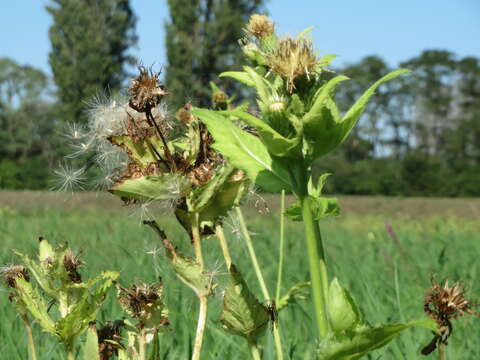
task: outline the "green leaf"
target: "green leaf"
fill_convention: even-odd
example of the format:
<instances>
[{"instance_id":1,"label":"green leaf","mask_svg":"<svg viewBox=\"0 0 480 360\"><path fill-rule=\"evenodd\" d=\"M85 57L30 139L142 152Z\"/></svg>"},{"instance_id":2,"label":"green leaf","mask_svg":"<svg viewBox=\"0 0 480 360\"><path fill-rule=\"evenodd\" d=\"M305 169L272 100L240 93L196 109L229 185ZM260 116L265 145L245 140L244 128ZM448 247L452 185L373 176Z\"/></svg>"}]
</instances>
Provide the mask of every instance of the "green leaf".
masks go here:
<instances>
[{"instance_id":1,"label":"green leaf","mask_svg":"<svg viewBox=\"0 0 480 360\"><path fill-rule=\"evenodd\" d=\"M162 200L167 200L179 198L185 195L190 189L190 181L185 177L178 174L169 174L155 175L150 175L132 179L126 179L116 184L108 191L117 196L145 201Z\"/></svg>"},{"instance_id":2,"label":"green leaf","mask_svg":"<svg viewBox=\"0 0 480 360\"><path fill-rule=\"evenodd\" d=\"M341 122L342 126L342 135L340 141L341 143L346 138L355 124L358 120L365 109L368 102L371 97L375 92L378 87L382 84L395 78L403 74L409 73L411 71L407 69L401 69L391 72L380 79L371 86L356 102L348 111L343 117Z\"/></svg>"},{"instance_id":3,"label":"green leaf","mask_svg":"<svg viewBox=\"0 0 480 360\"><path fill-rule=\"evenodd\" d=\"M280 299L276 305L277 311L279 311L296 302L297 299L303 297L301 293L304 288L309 288L311 284L310 282L299 282L291 287L286 294L282 297Z\"/></svg>"},{"instance_id":4,"label":"green leaf","mask_svg":"<svg viewBox=\"0 0 480 360\"><path fill-rule=\"evenodd\" d=\"M249 125L253 126L258 132L260 136L267 148L270 154L280 157L290 157L297 158L300 156L301 146L301 134L293 138L287 138L283 136L263 121L252 115L246 112L234 110L222 112L227 115L234 116L239 118ZM286 117L284 121L289 121Z\"/></svg>"},{"instance_id":5,"label":"green leaf","mask_svg":"<svg viewBox=\"0 0 480 360\"><path fill-rule=\"evenodd\" d=\"M274 91L271 84L262 76L250 67L246 66L244 68L245 72L249 75L252 80L257 91L258 96L263 103L268 103L271 96L271 91Z\"/></svg>"},{"instance_id":6,"label":"green leaf","mask_svg":"<svg viewBox=\"0 0 480 360\"><path fill-rule=\"evenodd\" d=\"M230 279L224 293L223 304L223 310L221 320L222 325L225 330L236 335L242 336L250 341L256 341L264 334L270 319L268 311L255 297L250 291L243 278L234 265L232 264L230 268Z\"/></svg>"},{"instance_id":7,"label":"green leaf","mask_svg":"<svg viewBox=\"0 0 480 360\"><path fill-rule=\"evenodd\" d=\"M83 348L84 358L84 360L100 360L99 354L99 350L98 337L96 328L94 324L92 326L92 324L88 327L87 332L85 344Z\"/></svg>"},{"instance_id":8,"label":"green leaf","mask_svg":"<svg viewBox=\"0 0 480 360\"><path fill-rule=\"evenodd\" d=\"M267 149L260 139L240 129L224 117L216 112L209 110L195 108L192 112L204 122L215 141L212 147L229 159L230 163L234 166L246 172L249 178L256 184L265 190L273 192L278 192L284 189L288 191L291 189L290 180L288 172L281 163L270 156Z\"/></svg>"},{"instance_id":9,"label":"green leaf","mask_svg":"<svg viewBox=\"0 0 480 360\"><path fill-rule=\"evenodd\" d=\"M353 328L359 323L363 322L363 316L348 291L340 286L337 278L334 278L329 287L328 295L327 310L330 322L331 328L336 334L340 334L347 330Z\"/></svg>"},{"instance_id":10,"label":"green leaf","mask_svg":"<svg viewBox=\"0 0 480 360\"><path fill-rule=\"evenodd\" d=\"M308 196L309 201L311 201L311 206L313 214L314 220L320 220L327 217L334 216L338 216L340 213L340 208L338 204L338 200L336 198L316 197L312 196ZM294 221L302 221L303 219L302 213L301 204L299 200L298 200L285 210L285 215Z\"/></svg>"},{"instance_id":11,"label":"green leaf","mask_svg":"<svg viewBox=\"0 0 480 360\"><path fill-rule=\"evenodd\" d=\"M207 296L211 294L212 284L212 275L204 271L199 263L192 259L180 256L173 246L168 240L164 240L163 242L165 246L174 271L179 279L193 290L198 297Z\"/></svg>"},{"instance_id":12,"label":"green leaf","mask_svg":"<svg viewBox=\"0 0 480 360\"><path fill-rule=\"evenodd\" d=\"M97 313L105 299L107 291L111 288L113 281L117 279L119 275L119 272L108 271L102 273L100 276L103 282L96 290L92 291L85 288L80 297L71 307L71 311L56 324L57 330L62 342L66 343L70 343L86 329L90 322L94 321Z\"/></svg>"},{"instance_id":13,"label":"green leaf","mask_svg":"<svg viewBox=\"0 0 480 360\"><path fill-rule=\"evenodd\" d=\"M347 360L358 359L370 352L376 349L383 347L400 334L404 330L416 326L433 330L435 326L433 319L425 319L416 320L406 324L402 324L380 325L372 327L367 325L359 325L344 335L338 336L331 333L320 343L318 355L320 360Z\"/></svg>"},{"instance_id":14,"label":"green leaf","mask_svg":"<svg viewBox=\"0 0 480 360\"><path fill-rule=\"evenodd\" d=\"M123 135L118 136L112 136L108 139L111 143L123 149L128 155L130 159L140 166L144 167L153 162L159 160L154 153L153 149L155 149L162 154L163 144L157 136L153 136L147 139L135 141L131 136Z\"/></svg>"},{"instance_id":15,"label":"green leaf","mask_svg":"<svg viewBox=\"0 0 480 360\"><path fill-rule=\"evenodd\" d=\"M54 321L50 317L48 313L48 308L42 297L35 288L33 288L31 284L22 278L16 278L16 286L17 292L21 300L24 304L27 309L30 313L38 322L42 328L42 330L51 334L57 337L57 334Z\"/></svg>"},{"instance_id":16,"label":"green leaf","mask_svg":"<svg viewBox=\"0 0 480 360\"><path fill-rule=\"evenodd\" d=\"M228 77L236 80L250 87L254 87L255 85L254 81L251 78L247 72L229 71L228 72L224 72L219 75L219 77Z\"/></svg>"}]
</instances>

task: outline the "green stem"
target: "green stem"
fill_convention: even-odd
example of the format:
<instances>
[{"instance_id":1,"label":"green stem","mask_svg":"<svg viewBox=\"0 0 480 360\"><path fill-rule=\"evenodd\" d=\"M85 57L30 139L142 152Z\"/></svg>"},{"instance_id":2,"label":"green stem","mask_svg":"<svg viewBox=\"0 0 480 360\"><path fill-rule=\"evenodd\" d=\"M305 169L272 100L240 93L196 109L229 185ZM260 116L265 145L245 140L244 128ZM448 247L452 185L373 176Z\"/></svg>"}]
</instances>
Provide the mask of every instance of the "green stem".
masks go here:
<instances>
[{"instance_id":1,"label":"green stem","mask_svg":"<svg viewBox=\"0 0 480 360\"><path fill-rule=\"evenodd\" d=\"M261 357L260 352L258 348L257 343L254 341L249 341L249 346L252 356L253 360L261 360Z\"/></svg>"},{"instance_id":2,"label":"green stem","mask_svg":"<svg viewBox=\"0 0 480 360\"><path fill-rule=\"evenodd\" d=\"M307 246L312 287L313 299L315 310L317 328L321 337L325 337L328 332L328 321L326 311L326 302L328 291L328 278L326 265L320 230L317 222L313 217L309 199L307 196L300 199L302 208L302 213L305 231Z\"/></svg>"},{"instance_id":3,"label":"green stem","mask_svg":"<svg viewBox=\"0 0 480 360\"><path fill-rule=\"evenodd\" d=\"M33 360L37 360L37 357L35 344L33 336L32 329L26 315L21 317L24 324L27 336L28 343L29 345L30 355L30 359Z\"/></svg>"},{"instance_id":4,"label":"green stem","mask_svg":"<svg viewBox=\"0 0 480 360\"><path fill-rule=\"evenodd\" d=\"M195 256L196 260L200 265L200 266L203 272L204 269L204 263L201 246L201 239L199 225L199 216L198 212L193 214L192 229L192 240L194 248Z\"/></svg>"},{"instance_id":5,"label":"green stem","mask_svg":"<svg viewBox=\"0 0 480 360\"><path fill-rule=\"evenodd\" d=\"M439 360L446 360L446 354L445 350L446 348L444 343L440 342L438 346L438 348Z\"/></svg>"},{"instance_id":6,"label":"green stem","mask_svg":"<svg viewBox=\"0 0 480 360\"><path fill-rule=\"evenodd\" d=\"M199 360L200 358L203 340L204 330L205 332L207 313L208 307L207 296L200 296L199 299L200 307L195 340L192 357L192 360Z\"/></svg>"},{"instance_id":7,"label":"green stem","mask_svg":"<svg viewBox=\"0 0 480 360\"><path fill-rule=\"evenodd\" d=\"M237 205L236 211L239 221L242 234L244 238L256 275L258 281L264 297L266 301L270 301L270 296L263 276L261 271L255 251L253 247L253 244L244 219L241 209Z\"/></svg>"},{"instance_id":8,"label":"green stem","mask_svg":"<svg viewBox=\"0 0 480 360\"><path fill-rule=\"evenodd\" d=\"M146 333L144 328L142 328L139 333L138 339L139 345L139 360L146 360Z\"/></svg>"},{"instance_id":9,"label":"green stem","mask_svg":"<svg viewBox=\"0 0 480 360\"><path fill-rule=\"evenodd\" d=\"M192 360L199 360L201 353L203 341L203 336L205 331L206 325L207 314L208 306L208 294L203 294L198 296L199 300L199 314L195 339L192 357ZM196 260L200 265L202 273L204 270L204 263L201 246L201 238L199 224L199 214L195 213L193 217L192 226L192 239L194 247Z\"/></svg>"},{"instance_id":10,"label":"green stem","mask_svg":"<svg viewBox=\"0 0 480 360\"><path fill-rule=\"evenodd\" d=\"M279 250L278 270L277 277L277 284L275 300L278 303L280 299L281 292L282 278L283 273L284 253L284 222L285 216L284 218L285 206L285 190L282 190L281 195L280 229Z\"/></svg>"},{"instance_id":11,"label":"green stem","mask_svg":"<svg viewBox=\"0 0 480 360\"><path fill-rule=\"evenodd\" d=\"M67 344L66 346L67 360L75 360L74 352L74 348L73 344Z\"/></svg>"},{"instance_id":12,"label":"green stem","mask_svg":"<svg viewBox=\"0 0 480 360\"><path fill-rule=\"evenodd\" d=\"M231 256L229 251L227 241L224 234L222 225L221 224L217 224L215 228L215 230L216 236L219 241L220 246L222 250L226 265L228 270L230 270L230 265L231 267L232 261Z\"/></svg>"},{"instance_id":13,"label":"green stem","mask_svg":"<svg viewBox=\"0 0 480 360\"><path fill-rule=\"evenodd\" d=\"M241 209L237 205L236 212L239 220L241 231L245 240L247 247L254 269L256 276L261 288L265 301L270 301L270 296L263 276L257 258L250 235L247 228ZM278 360L283 360L283 353L281 341L281 337L279 328L277 323L277 325L273 327L273 333L275 341L276 351Z\"/></svg>"}]
</instances>

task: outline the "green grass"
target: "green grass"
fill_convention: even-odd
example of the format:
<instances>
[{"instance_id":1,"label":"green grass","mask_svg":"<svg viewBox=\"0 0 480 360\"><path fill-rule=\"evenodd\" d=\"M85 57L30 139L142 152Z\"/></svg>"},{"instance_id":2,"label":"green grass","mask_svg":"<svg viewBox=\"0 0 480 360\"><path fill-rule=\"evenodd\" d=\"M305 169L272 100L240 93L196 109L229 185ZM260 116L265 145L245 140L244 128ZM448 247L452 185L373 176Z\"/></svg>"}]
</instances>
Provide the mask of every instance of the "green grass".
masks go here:
<instances>
[{"instance_id":1,"label":"green grass","mask_svg":"<svg viewBox=\"0 0 480 360\"><path fill-rule=\"evenodd\" d=\"M464 280L471 298L480 297L480 284L477 279L480 244L479 226L474 219L459 218L392 216L364 216L358 214L325 221L322 230L330 265L330 274L334 273L351 292L373 324L384 321L398 322L423 316L423 299L433 273L439 279ZM15 248L22 252L33 254L36 250L37 236L44 236L54 243L66 241L76 250L83 250L86 264L84 271L85 276L109 269L121 270L121 285L128 286L133 281L154 282L160 275L164 280L173 331L161 337L162 353L166 359L188 359L196 327L197 303L194 294L174 277L158 238L151 230L140 224L139 218L117 209L116 205L99 207L79 205L68 210L54 207L26 206L20 205L0 208L0 239L3 249L0 255L0 263L5 264L17 261L9 249ZM216 269L218 285L215 296L210 299L209 320L202 359L249 359L247 344L241 339L225 333L220 327L221 295L226 278L221 253L215 238L204 241L204 252L209 269ZM309 299L299 299L298 303L280 313L279 318L287 359L313 359L315 344L313 337L314 331ZM270 215L260 215L249 209L247 219L270 292L274 294L277 265L279 231L277 209L273 206ZM27 359L27 344L21 322L8 300L8 288L0 294L0 353L2 359ZM308 279L308 266L301 224L287 222L286 240L287 248L283 292L297 282ZM453 334L447 348L447 359L480 359L480 342L475 332L480 320L468 316L455 321ZM406 332L384 349L375 352L367 359L420 359L419 350L430 341L431 335L425 330L412 330ZM228 219L226 224L232 256L249 285L261 299L261 293L242 239L237 237L235 220ZM40 359L63 359L62 349L49 335L42 333L35 325L35 333ZM159 217L159 223L183 253L193 254L186 235L169 217ZM113 290L99 316L100 322L118 319L121 315ZM270 330L263 340L264 359L274 359L272 336ZM394 235L386 230L385 221L392 225ZM155 249L161 250L154 255L146 253Z\"/></svg>"}]
</instances>

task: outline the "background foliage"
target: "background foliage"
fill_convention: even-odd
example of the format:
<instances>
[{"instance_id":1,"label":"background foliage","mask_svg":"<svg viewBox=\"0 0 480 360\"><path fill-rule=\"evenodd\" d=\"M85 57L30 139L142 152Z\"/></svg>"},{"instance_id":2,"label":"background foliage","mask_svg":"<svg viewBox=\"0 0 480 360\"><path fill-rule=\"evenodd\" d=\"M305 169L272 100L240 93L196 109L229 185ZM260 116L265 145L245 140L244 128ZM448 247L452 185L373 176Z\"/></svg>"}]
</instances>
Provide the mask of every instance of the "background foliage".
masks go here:
<instances>
[{"instance_id":1,"label":"background foliage","mask_svg":"<svg viewBox=\"0 0 480 360\"><path fill-rule=\"evenodd\" d=\"M431 49L403 62L400 66L413 70L412 74L383 85L377 92L346 144L314 166L316 173L332 172L326 191L347 194L410 196L480 196L480 166L480 59L472 57L460 58L450 51ZM85 119L86 103L105 90L116 92L127 85L129 64L133 61L128 51L136 42L134 15L127 0L78 1L66 0L52 0L47 7L55 22L50 30L52 79L37 69L19 64L8 58L0 58L0 189L48 189L51 170L68 151L64 139L59 136L70 121ZM240 51L237 41L243 34L242 26L250 14L263 9L261 0L244 0L239 2L202 0L192 1L169 0L170 19L166 25L167 62L164 75L172 100L170 109L172 113L186 102L209 107L210 80L229 93L236 93L235 84L216 77L219 72L234 68ZM332 69L338 74L345 74L353 79L336 94L346 109L369 84L396 67L377 56L368 56L356 63ZM238 100L249 95L240 93Z\"/></svg>"}]
</instances>

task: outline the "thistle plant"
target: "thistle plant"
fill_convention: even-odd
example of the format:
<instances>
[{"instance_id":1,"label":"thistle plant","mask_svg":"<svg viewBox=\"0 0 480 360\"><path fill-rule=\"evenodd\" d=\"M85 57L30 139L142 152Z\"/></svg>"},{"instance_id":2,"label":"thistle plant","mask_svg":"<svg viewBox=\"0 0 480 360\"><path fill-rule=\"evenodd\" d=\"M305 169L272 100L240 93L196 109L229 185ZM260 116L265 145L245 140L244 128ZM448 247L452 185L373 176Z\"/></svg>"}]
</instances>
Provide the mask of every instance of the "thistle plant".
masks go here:
<instances>
[{"instance_id":1,"label":"thistle plant","mask_svg":"<svg viewBox=\"0 0 480 360\"><path fill-rule=\"evenodd\" d=\"M25 319L32 318L40 325L43 331L55 337L64 346L68 359L74 359L75 342L95 318L114 280L120 275L116 272L108 271L84 282L78 269L83 264L66 244L54 249L46 239L40 237L38 258L35 260L17 251L13 251L23 261L24 265L11 267L3 272L5 280L15 291L9 297L15 301L17 310L27 326L31 323ZM32 358L36 357L33 339L27 327L31 349ZM55 312L50 308L55 305Z\"/></svg>"},{"instance_id":2,"label":"thistle plant","mask_svg":"<svg viewBox=\"0 0 480 360\"><path fill-rule=\"evenodd\" d=\"M242 42L245 55L250 64L238 72L225 72L219 76L238 80L254 91L257 97L258 111L254 114L243 109L216 111L196 108L191 112L204 122L216 142L211 146L226 157L232 165L244 171L253 183L270 192L286 191L293 193L297 200L284 214L292 219L303 222L310 269L310 276L315 317L320 340L318 354L320 359L339 359L356 358L386 344L404 329L416 325L435 328L429 319L405 324L381 325L373 327L367 322L353 299L336 278L329 283L329 278L325 251L319 225L320 219L340 213L336 200L321 195L328 174L324 174L315 182L311 169L312 163L337 148L346 138L361 115L374 92L382 84L409 71L400 69L385 76L372 85L345 114L341 115L334 97L336 86L348 78L341 75L335 76L326 68L335 57L330 55L319 58L308 35L308 29L297 37L280 38L273 31L274 27L266 16L252 16L246 28L246 37ZM244 131L239 124L243 123L254 129L253 133Z\"/></svg>"}]
</instances>

